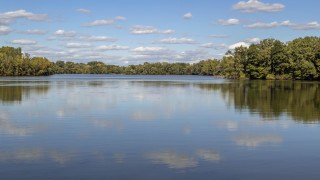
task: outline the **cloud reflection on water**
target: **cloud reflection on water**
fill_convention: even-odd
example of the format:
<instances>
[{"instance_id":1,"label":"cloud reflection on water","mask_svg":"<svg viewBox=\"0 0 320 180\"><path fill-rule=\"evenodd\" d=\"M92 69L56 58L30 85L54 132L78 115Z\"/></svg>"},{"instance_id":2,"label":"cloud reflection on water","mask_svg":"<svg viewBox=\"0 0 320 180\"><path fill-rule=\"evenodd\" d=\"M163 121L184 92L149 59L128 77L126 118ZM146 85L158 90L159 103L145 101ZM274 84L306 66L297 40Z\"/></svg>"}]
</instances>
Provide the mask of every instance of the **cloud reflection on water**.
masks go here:
<instances>
[{"instance_id":1,"label":"cloud reflection on water","mask_svg":"<svg viewBox=\"0 0 320 180\"><path fill-rule=\"evenodd\" d=\"M157 115L153 112L144 111L138 110L139 111L135 111L130 114L130 118L136 121L151 121L156 119L157 117Z\"/></svg>"},{"instance_id":2,"label":"cloud reflection on water","mask_svg":"<svg viewBox=\"0 0 320 180\"><path fill-rule=\"evenodd\" d=\"M196 159L196 158L185 155L180 155L174 152L168 151L164 151L166 152L158 152L150 153L146 155L147 158L152 160L153 163L158 164L165 164L170 168L181 169L185 168L194 167L198 166L198 162Z\"/></svg>"},{"instance_id":3,"label":"cloud reflection on water","mask_svg":"<svg viewBox=\"0 0 320 180\"><path fill-rule=\"evenodd\" d=\"M283 142L283 138L279 135L275 134L241 134L232 138L232 141L236 143L236 145L241 146L253 147L257 147L265 143L279 143Z\"/></svg>"},{"instance_id":4,"label":"cloud reflection on water","mask_svg":"<svg viewBox=\"0 0 320 180\"><path fill-rule=\"evenodd\" d=\"M237 145L246 148L264 147L281 144L283 140L281 135L282 131L277 131L281 134L256 134L252 132L277 132L275 128L282 127L290 128L297 125L287 113L288 103L280 105L284 107L277 110L278 101L262 103L264 92L254 92L260 89L246 85L247 92L236 94L244 88L236 83L208 85L202 84L183 82L176 84L172 82L149 82L129 83L125 81L118 81L114 82L101 82L88 83L90 87L85 83L61 83L66 85L62 88L51 85L47 98L40 98L40 101L29 103L32 99L22 98L21 104L5 104L0 115L0 137L8 142L12 136L20 136L15 139L24 139L26 144L41 143L47 144L47 138L56 144L58 149L71 142L75 142L86 152L90 154L89 159L86 153L77 154L73 152L45 151L41 148L27 148L4 152L0 152L0 161L5 161L4 164L10 161L21 163L25 162L51 164L58 166L65 166L80 159L85 159L94 163L98 161L100 166L116 165L123 166L135 165L135 161L140 161L147 164L162 164L164 168L177 169L194 168L202 165L209 166L227 159L226 164L233 160L230 154L241 157L243 154L237 154ZM184 153L172 151L156 151L145 154L143 161L136 154L144 153L148 145L157 146L155 150L182 149ZM51 124L49 132L34 133L37 129L33 124L41 122ZM307 98L309 105L316 109L317 96L311 96ZM214 144L227 154L221 154L217 151L211 149ZM222 98L231 99L228 110ZM26 117L29 112L33 114L32 118L22 121L22 117ZM92 149L101 151L101 153L90 153ZM286 94L280 94L270 100L274 100ZM314 111L313 119L320 117ZM84 133L80 141L77 134ZM274 114L271 116L262 116L259 114ZM302 123L318 123L312 120ZM259 98L253 99L257 93ZM229 146L231 141L235 146ZM112 130L126 130L118 132ZM18 142L12 146L19 146ZM35 113L30 110L37 109ZM230 139L230 134L235 136Z\"/></svg>"},{"instance_id":5,"label":"cloud reflection on water","mask_svg":"<svg viewBox=\"0 0 320 180\"><path fill-rule=\"evenodd\" d=\"M229 131L234 131L238 130L239 123L236 121L220 121L218 125L219 128L225 128Z\"/></svg>"},{"instance_id":6,"label":"cloud reflection on water","mask_svg":"<svg viewBox=\"0 0 320 180\"><path fill-rule=\"evenodd\" d=\"M199 157L208 161L216 162L221 160L222 157L221 156L219 152L217 151L204 149L200 149L196 151L196 153Z\"/></svg>"},{"instance_id":7,"label":"cloud reflection on water","mask_svg":"<svg viewBox=\"0 0 320 180\"><path fill-rule=\"evenodd\" d=\"M0 160L3 161L7 161L11 160L18 161L31 162L38 161L44 158L44 155L43 148L37 147L33 147L35 148L22 148L15 150L14 150L11 152L0 152Z\"/></svg>"},{"instance_id":8,"label":"cloud reflection on water","mask_svg":"<svg viewBox=\"0 0 320 180\"><path fill-rule=\"evenodd\" d=\"M63 166L68 162L75 158L76 156L77 158L77 154L72 152L62 152L54 151L49 154L49 158L54 162L58 163L62 166Z\"/></svg>"},{"instance_id":9,"label":"cloud reflection on water","mask_svg":"<svg viewBox=\"0 0 320 180\"><path fill-rule=\"evenodd\" d=\"M0 117L0 133L6 134L7 135L22 136L26 136L34 131L33 130L33 129L29 127L19 127L15 124L12 121L12 120L7 113L3 112L1 112Z\"/></svg>"},{"instance_id":10,"label":"cloud reflection on water","mask_svg":"<svg viewBox=\"0 0 320 180\"><path fill-rule=\"evenodd\" d=\"M189 155L182 154L182 155L177 153L174 151L162 151L150 153L146 154L146 158L151 160L153 163L158 164L164 164L168 166L169 168L180 169L196 167L200 165L199 160L200 159L201 159L212 162L219 162L222 158L219 152L215 150L205 149L197 149L196 151L195 149L195 154L191 156Z\"/></svg>"},{"instance_id":11,"label":"cloud reflection on water","mask_svg":"<svg viewBox=\"0 0 320 180\"><path fill-rule=\"evenodd\" d=\"M192 132L192 128L189 126L184 126L183 129L184 134L186 135L190 135Z\"/></svg>"},{"instance_id":12,"label":"cloud reflection on water","mask_svg":"<svg viewBox=\"0 0 320 180\"><path fill-rule=\"evenodd\" d=\"M67 162L72 161L74 158L78 156L78 154L74 152L66 152L50 151L46 151L44 148L40 147L24 147L22 148L18 148L9 152L10 151L4 151L0 152L0 161L3 162L11 161L24 162L31 163L40 162L44 162L50 160L53 162L58 163L60 166L64 166Z\"/></svg>"},{"instance_id":13,"label":"cloud reflection on water","mask_svg":"<svg viewBox=\"0 0 320 180\"><path fill-rule=\"evenodd\" d=\"M123 163L126 156L126 154L124 153L115 153L114 152L113 157L116 163Z\"/></svg>"},{"instance_id":14,"label":"cloud reflection on water","mask_svg":"<svg viewBox=\"0 0 320 180\"><path fill-rule=\"evenodd\" d=\"M124 129L124 125L119 121L121 120L117 120L101 119L89 119L86 121L92 124L96 127L105 128L109 128L118 130L122 130Z\"/></svg>"}]
</instances>

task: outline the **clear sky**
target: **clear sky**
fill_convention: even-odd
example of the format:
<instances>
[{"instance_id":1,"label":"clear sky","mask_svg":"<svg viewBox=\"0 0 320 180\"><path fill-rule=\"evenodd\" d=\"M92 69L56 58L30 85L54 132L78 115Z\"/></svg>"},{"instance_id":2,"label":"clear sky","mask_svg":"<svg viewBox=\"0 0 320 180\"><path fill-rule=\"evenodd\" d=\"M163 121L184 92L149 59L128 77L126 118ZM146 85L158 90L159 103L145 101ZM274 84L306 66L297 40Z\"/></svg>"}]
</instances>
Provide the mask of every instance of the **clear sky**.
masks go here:
<instances>
[{"instance_id":1,"label":"clear sky","mask_svg":"<svg viewBox=\"0 0 320 180\"><path fill-rule=\"evenodd\" d=\"M241 45L248 46L252 43L256 43L265 38L274 38L286 42L298 37L311 36L319 36L320 25L319 14L320 1L310 0L251 0L247 1L231 0L222 1L218 0L121 0L114 1L98 0L54 0L50 1L38 0L16 0L12 1L0 0L0 41L2 46L22 47L23 51L35 56L43 56L52 61L60 60L77 62L100 61L109 64L127 65L148 62L195 62L212 58L220 58L227 51Z\"/></svg>"}]
</instances>

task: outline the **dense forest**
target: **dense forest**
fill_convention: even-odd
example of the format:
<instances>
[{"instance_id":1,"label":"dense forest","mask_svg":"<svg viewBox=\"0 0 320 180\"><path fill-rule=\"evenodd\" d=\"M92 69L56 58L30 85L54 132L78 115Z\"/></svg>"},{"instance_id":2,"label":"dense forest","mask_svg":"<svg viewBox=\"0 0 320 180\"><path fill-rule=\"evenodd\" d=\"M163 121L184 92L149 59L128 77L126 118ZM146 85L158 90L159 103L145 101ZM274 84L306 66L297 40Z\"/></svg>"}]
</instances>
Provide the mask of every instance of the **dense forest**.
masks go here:
<instances>
[{"instance_id":1,"label":"dense forest","mask_svg":"<svg viewBox=\"0 0 320 180\"><path fill-rule=\"evenodd\" d=\"M145 62L145 64L124 66L111 65L107 65L102 62L97 61L93 61L86 63L79 63L59 61L51 62L47 59L43 57L30 57L28 53L23 54L21 48L5 47L0 48L0 76L33 76L59 74L119 74L142 75L210 75L238 79L285 79L308 80L320 80L320 37L306 37L295 39L286 43L273 39L265 39L256 44L252 44L248 47L239 47L232 51L228 51L224 57L220 60L215 59L203 60L197 63L192 64L184 63L169 63L165 62L151 63Z\"/></svg>"}]
</instances>

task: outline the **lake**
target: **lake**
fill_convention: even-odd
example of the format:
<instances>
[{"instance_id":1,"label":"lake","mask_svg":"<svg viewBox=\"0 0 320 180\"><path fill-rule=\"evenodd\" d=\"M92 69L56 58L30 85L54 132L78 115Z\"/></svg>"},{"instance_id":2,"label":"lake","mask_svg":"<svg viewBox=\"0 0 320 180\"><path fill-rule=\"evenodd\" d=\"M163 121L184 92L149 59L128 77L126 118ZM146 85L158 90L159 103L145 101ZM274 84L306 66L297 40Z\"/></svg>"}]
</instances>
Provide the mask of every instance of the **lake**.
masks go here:
<instances>
[{"instance_id":1,"label":"lake","mask_svg":"<svg viewBox=\"0 0 320 180\"><path fill-rule=\"evenodd\" d=\"M260 179L291 179L320 179L320 83L309 81L241 81L218 79L207 76L139 76L117 75L56 75L47 77L0 77L0 171L1 179L77 179L202 179Z\"/></svg>"}]
</instances>

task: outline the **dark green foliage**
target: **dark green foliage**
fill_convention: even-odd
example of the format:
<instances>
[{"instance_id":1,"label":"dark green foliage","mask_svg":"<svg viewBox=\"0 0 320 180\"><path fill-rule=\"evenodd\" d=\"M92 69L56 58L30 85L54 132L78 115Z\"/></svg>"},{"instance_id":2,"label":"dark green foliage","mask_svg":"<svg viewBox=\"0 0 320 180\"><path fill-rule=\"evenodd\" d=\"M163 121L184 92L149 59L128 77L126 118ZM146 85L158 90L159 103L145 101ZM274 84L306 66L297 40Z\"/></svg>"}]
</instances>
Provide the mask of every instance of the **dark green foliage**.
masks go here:
<instances>
[{"instance_id":1,"label":"dark green foliage","mask_svg":"<svg viewBox=\"0 0 320 180\"><path fill-rule=\"evenodd\" d=\"M241 78L256 79L286 79L309 80L319 80L320 76L320 37L306 37L304 38L299 38L287 43L272 39L266 39L257 44L253 44L248 48L242 47L236 48L234 52L228 52L234 63L234 67L239 67L233 70L238 73L232 74L233 78L239 79ZM227 77L231 75L226 71L224 73ZM231 69L229 65L227 69Z\"/></svg>"},{"instance_id":2,"label":"dark green foliage","mask_svg":"<svg viewBox=\"0 0 320 180\"><path fill-rule=\"evenodd\" d=\"M0 47L0 76L29 76L50 75L54 73L54 63L51 62L45 58L39 57L35 57L31 59L29 54L22 54L21 49L21 48L6 47L2 47L1 49Z\"/></svg>"}]
</instances>

